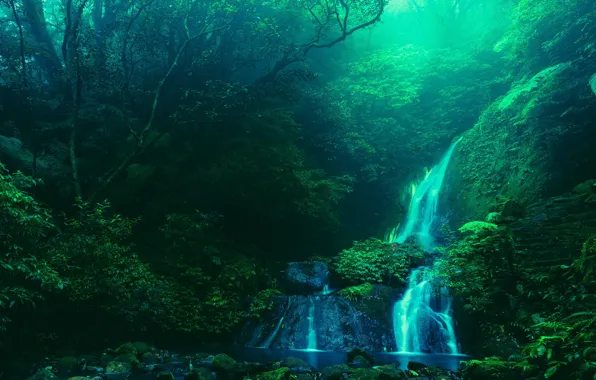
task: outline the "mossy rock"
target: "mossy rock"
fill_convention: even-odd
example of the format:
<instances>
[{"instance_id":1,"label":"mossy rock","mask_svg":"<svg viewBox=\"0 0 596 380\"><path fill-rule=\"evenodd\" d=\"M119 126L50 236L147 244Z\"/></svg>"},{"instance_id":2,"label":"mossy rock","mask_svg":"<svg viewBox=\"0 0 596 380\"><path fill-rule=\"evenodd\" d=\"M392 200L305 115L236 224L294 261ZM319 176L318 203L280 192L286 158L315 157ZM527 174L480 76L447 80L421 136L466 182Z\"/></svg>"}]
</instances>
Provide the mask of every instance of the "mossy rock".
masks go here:
<instances>
[{"instance_id":1,"label":"mossy rock","mask_svg":"<svg viewBox=\"0 0 596 380\"><path fill-rule=\"evenodd\" d=\"M465 224L459 228L459 231L464 234L479 234L484 232L497 230L499 226L495 225L497 224L480 221L473 221Z\"/></svg>"},{"instance_id":2,"label":"mossy rock","mask_svg":"<svg viewBox=\"0 0 596 380\"><path fill-rule=\"evenodd\" d=\"M56 368L61 372L70 372L75 370L79 367L78 360L77 358L71 356L68 356L60 358L56 364Z\"/></svg>"},{"instance_id":3,"label":"mossy rock","mask_svg":"<svg viewBox=\"0 0 596 380\"><path fill-rule=\"evenodd\" d=\"M368 368L358 368L350 375L350 379L359 380L374 380L378 378L379 374L379 372L374 369Z\"/></svg>"},{"instance_id":4,"label":"mossy rock","mask_svg":"<svg viewBox=\"0 0 596 380\"><path fill-rule=\"evenodd\" d=\"M291 374L291 370L287 367L283 367L276 370L272 371L265 372L258 375L257 376L257 380L285 380L289 379Z\"/></svg>"},{"instance_id":5,"label":"mossy rock","mask_svg":"<svg viewBox=\"0 0 596 380\"><path fill-rule=\"evenodd\" d=\"M134 342L133 345L135 347L136 351L136 355L142 355L146 353L152 352L155 350L154 347L144 342Z\"/></svg>"},{"instance_id":6,"label":"mossy rock","mask_svg":"<svg viewBox=\"0 0 596 380\"><path fill-rule=\"evenodd\" d=\"M156 377L156 380L175 380L175 376L170 372L168 371L161 371L163 372L159 372Z\"/></svg>"},{"instance_id":7,"label":"mossy rock","mask_svg":"<svg viewBox=\"0 0 596 380\"><path fill-rule=\"evenodd\" d=\"M372 355L365 351L358 348L354 348L348 352L347 357L348 363L360 365L367 363L370 365L374 365L374 359Z\"/></svg>"},{"instance_id":8,"label":"mossy rock","mask_svg":"<svg viewBox=\"0 0 596 380\"><path fill-rule=\"evenodd\" d=\"M26 380L55 380L59 378L48 369L42 369L38 371L33 375Z\"/></svg>"},{"instance_id":9,"label":"mossy rock","mask_svg":"<svg viewBox=\"0 0 596 380\"><path fill-rule=\"evenodd\" d=\"M124 354L117 356L113 361L127 363L132 365L132 367L136 368L140 367L140 363L136 356L132 354Z\"/></svg>"},{"instance_id":10,"label":"mossy rock","mask_svg":"<svg viewBox=\"0 0 596 380\"><path fill-rule=\"evenodd\" d=\"M106 369L106 373L124 373L129 372L132 368L132 364L124 362L112 361L107 364Z\"/></svg>"},{"instance_id":11,"label":"mossy rock","mask_svg":"<svg viewBox=\"0 0 596 380\"><path fill-rule=\"evenodd\" d=\"M155 354L151 352L145 352L141 357L140 362L146 364L153 364L157 363L157 358Z\"/></svg>"},{"instance_id":12,"label":"mossy rock","mask_svg":"<svg viewBox=\"0 0 596 380\"><path fill-rule=\"evenodd\" d=\"M283 366L288 367L294 371L305 371L312 370L313 366L311 364L304 360L299 358L293 357L290 357L282 359L281 364Z\"/></svg>"},{"instance_id":13,"label":"mossy rock","mask_svg":"<svg viewBox=\"0 0 596 380\"><path fill-rule=\"evenodd\" d=\"M232 358L225 354L219 354L214 357L212 362L212 366L215 372L229 372L233 371L236 367L236 361Z\"/></svg>"},{"instance_id":14,"label":"mossy rock","mask_svg":"<svg viewBox=\"0 0 596 380\"><path fill-rule=\"evenodd\" d=\"M373 291L367 296L358 301L353 303L353 306L358 310L364 313L368 316L374 319L378 319L382 320L389 310L388 306L393 304L392 300L394 296L394 289L384 285L373 285Z\"/></svg>"},{"instance_id":15,"label":"mossy rock","mask_svg":"<svg viewBox=\"0 0 596 380\"><path fill-rule=\"evenodd\" d=\"M383 380L399 380L408 378L404 371L400 370L400 369L393 365L384 365L375 368L376 371L379 372L378 379Z\"/></svg>"},{"instance_id":16,"label":"mossy rock","mask_svg":"<svg viewBox=\"0 0 596 380\"><path fill-rule=\"evenodd\" d=\"M313 380L316 378L312 375L314 374L306 373L302 373L300 374L296 374L292 376L296 378L296 380Z\"/></svg>"},{"instance_id":17,"label":"mossy rock","mask_svg":"<svg viewBox=\"0 0 596 380\"><path fill-rule=\"evenodd\" d=\"M115 351L115 353L120 355L125 354L131 354L136 356L138 354L137 349L133 343L129 342L118 347Z\"/></svg>"},{"instance_id":18,"label":"mossy rock","mask_svg":"<svg viewBox=\"0 0 596 380\"><path fill-rule=\"evenodd\" d=\"M208 369L204 367L197 367L192 370L185 376L185 380L214 380L214 377L212 372Z\"/></svg>"},{"instance_id":19,"label":"mossy rock","mask_svg":"<svg viewBox=\"0 0 596 380\"><path fill-rule=\"evenodd\" d=\"M101 364L106 365L110 362L114 360L114 356L110 354L106 353L102 353L100 357L100 360Z\"/></svg>"},{"instance_id":20,"label":"mossy rock","mask_svg":"<svg viewBox=\"0 0 596 380\"><path fill-rule=\"evenodd\" d=\"M346 364L336 365L327 367L321 370L321 372L327 380L338 380L342 379L344 374L351 374L355 371Z\"/></svg>"},{"instance_id":21,"label":"mossy rock","mask_svg":"<svg viewBox=\"0 0 596 380\"><path fill-rule=\"evenodd\" d=\"M369 283L364 283L364 284L348 287L343 289L338 292L338 294L350 301L356 301L368 296L373 292L373 286Z\"/></svg>"}]
</instances>

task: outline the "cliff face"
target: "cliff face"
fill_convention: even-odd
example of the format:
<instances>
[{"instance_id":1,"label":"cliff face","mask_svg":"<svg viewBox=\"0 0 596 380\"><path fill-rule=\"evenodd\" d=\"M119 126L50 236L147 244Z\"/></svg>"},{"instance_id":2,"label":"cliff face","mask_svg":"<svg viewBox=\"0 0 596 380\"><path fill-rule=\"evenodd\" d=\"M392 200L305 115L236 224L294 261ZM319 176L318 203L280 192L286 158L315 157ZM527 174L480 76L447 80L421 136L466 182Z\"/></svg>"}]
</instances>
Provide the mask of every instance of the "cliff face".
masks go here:
<instances>
[{"instance_id":1,"label":"cliff face","mask_svg":"<svg viewBox=\"0 0 596 380\"><path fill-rule=\"evenodd\" d=\"M483 113L473 128L465 133L451 164L443 195L444 213L452 216L450 222L455 228L470 220L482 220L501 203L507 199L514 199L523 206L569 191L577 184L596 176L596 168L593 164L596 154L593 148L596 141L596 97L590 88L589 81L593 70L583 62L564 62L547 68L530 78L524 79L513 85L507 94L495 100Z\"/></svg>"}]
</instances>

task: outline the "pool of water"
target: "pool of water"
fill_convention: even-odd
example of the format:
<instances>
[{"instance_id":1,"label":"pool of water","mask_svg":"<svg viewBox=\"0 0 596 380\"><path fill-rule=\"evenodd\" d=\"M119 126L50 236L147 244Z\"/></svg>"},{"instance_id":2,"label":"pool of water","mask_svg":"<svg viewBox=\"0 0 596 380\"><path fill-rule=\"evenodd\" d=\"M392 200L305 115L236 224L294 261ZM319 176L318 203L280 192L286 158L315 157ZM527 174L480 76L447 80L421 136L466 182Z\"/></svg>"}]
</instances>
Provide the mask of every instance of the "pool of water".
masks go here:
<instances>
[{"instance_id":1,"label":"pool of water","mask_svg":"<svg viewBox=\"0 0 596 380\"><path fill-rule=\"evenodd\" d=\"M236 346L231 347L218 347L218 351L206 351L211 352L225 353L238 361L258 362L264 364L270 362L275 362L288 357L296 357L306 361L318 370L332 365L343 364L347 363L347 352L312 350L281 350ZM459 367L460 361L470 358L465 355L437 354L426 354L422 353L418 354L390 352L374 352L370 354L375 358L375 365L395 364L399 362L399 367L404 370L407 369L407 365L411 361L422 363L426 365L435 366L452 371L456 371Z\"/></svg>"}]
</instances>

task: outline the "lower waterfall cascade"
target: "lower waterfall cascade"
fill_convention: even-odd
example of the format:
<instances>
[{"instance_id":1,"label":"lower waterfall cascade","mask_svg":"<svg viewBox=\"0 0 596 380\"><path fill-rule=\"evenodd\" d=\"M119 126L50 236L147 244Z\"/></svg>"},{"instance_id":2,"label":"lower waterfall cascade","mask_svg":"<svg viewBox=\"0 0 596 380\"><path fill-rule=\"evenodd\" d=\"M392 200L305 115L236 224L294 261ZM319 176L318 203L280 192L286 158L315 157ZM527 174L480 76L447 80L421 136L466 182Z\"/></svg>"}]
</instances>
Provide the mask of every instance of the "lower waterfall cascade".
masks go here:
<instances>
[{"instance_id":1,"label":"lower waterfall cascade","mask_svg":"<svg viewBox=\"0 0 596 380\"><path fill-rule=\"evenodd\" d=\"M458 350L451 314L451 300L447 292L443 288L437 295L427 267L419 267L412 271L407 289L402 299L394 304L393 313L394 330L396 345L399 353L411 353L434 352L457 354Z\"/></svg>"}]
</instances>

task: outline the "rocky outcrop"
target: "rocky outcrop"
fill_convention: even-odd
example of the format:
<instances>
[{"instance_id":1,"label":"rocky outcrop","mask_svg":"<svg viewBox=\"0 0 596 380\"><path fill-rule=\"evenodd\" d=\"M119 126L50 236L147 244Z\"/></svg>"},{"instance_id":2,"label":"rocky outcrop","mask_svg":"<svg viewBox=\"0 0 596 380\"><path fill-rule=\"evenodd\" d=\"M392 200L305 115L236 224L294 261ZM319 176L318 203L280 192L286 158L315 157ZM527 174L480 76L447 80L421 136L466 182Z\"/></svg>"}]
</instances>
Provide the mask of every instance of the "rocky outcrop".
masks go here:
<instances>
[{"instance_id":1,"label":"rocky outcrop","mask_svg":"<svg viewBox=\"0 0 596 380\"><path fill-rule=\"evenodd\" d=\"M545 69L513 86L507 94L493 102L484 112L472 130L465 133L448 171L443 196L441 215L453 215L450 221L456 228L471 220L482 220L492 211L501 211L495 208L500 200L514 199L523 206L569 191L576 184L594 176L590 168L596 157L593 147L596 142L596 120L592 117L596 112L596 98L590 90L589 79L593 71L583 62L565 62Z\"/></svg>"},{"instance_id":2,"label":"rocky outcrop","mask_svg":"<svg viewBox=\"0 0 596 380\"><path fill-rule=\"evenodd\" d=\"M315 292L319 292L323 290L325 286L329 284L329 271L326 263L318 261L313 261L309 262L289 262L285 273L286 277L286 293L291 294L311 294Z\"/></svg>"},{"instance_id":3,"label":"rocky outcrop","mask_svg":"<svg viewBox=\"0 0 596 380\"><path fill-rule=\"evenodd\" d=\"M393 289L382 285L374 285L370 293L361 298L350 300L336 293L327 295L278 297L272 311L260 320L248 320L238 338L237 343L242 345L280 349L309 349L310 316L313 316L316 335L316 349L332 351L348 351L355 347L370 351L394 351L395 346L392 323L392 306L398 295Z\"/></svg>"}]
</instances>

